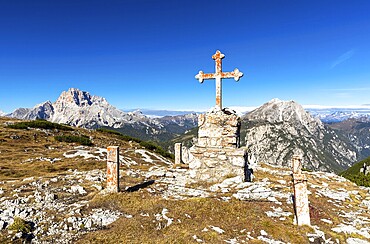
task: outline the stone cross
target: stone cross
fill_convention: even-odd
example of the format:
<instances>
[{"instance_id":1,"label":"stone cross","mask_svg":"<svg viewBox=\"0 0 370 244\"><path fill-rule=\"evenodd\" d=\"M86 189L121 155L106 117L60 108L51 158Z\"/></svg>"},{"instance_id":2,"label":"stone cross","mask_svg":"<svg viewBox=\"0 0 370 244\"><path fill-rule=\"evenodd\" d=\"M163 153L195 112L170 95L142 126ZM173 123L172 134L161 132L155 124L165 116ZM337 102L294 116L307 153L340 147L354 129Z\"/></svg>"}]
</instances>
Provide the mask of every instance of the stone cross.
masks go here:
<instances>
[{"instance_id":1,"label":"stone cross","mask_svg":"<svg viewBox=\"0 0 370 244\"><path fill-rule=\"evenodd\" d=\"M222 72L222 60L225 56L226 55L222 54L218 49L215 54L211 57L215 60L215 73L206 74L202 71L198 71L200 72L194 77L201 83L206 79L215 79L216 81L216 106L220 108L220 111L222 108L222 84L221 80L224 78L234 78L237 82L243 75L244 74L237 69L237 68L232 72Z\"/></svg>"},{"instance_id":2,"label":"stone cross","mask_svg":"<svg viewBox=\"0 0 370 244\"><path fill-rule=\"evenodd\" d=\"M112 192L119 192L119 147L117 146L109 146L107 149L107 185L106 187L107 191Z\"/></svg>"}]
</instances>

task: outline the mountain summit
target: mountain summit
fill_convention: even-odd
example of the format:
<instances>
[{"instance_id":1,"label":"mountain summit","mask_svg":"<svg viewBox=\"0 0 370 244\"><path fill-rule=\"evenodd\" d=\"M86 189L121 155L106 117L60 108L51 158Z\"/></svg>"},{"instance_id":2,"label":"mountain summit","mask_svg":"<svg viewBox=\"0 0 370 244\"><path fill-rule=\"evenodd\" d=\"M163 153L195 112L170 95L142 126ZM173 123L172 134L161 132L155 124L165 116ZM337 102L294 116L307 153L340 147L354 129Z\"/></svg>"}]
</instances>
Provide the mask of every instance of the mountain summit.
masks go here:
<instances>
[{"instance_id":1,"label":"mountain summit","mask_svg":"<svg viewBox=\"0 0 370 244\"><path fill-rule=\"evenodd\" d=\"M71 88L67 91L63 91L57 100L53 103L49 101L39 104L32 108L21 108L16 110L8 116L15 118L33 120L38 118L47 120L52 122L68 124L68 125L93 129L100 127L105 127L114 128L127 135L138 137L145 140L151 140L164 141L172 138L176 135L181 134L197 125L197 114L191 114L180 116L168 116L161 118L148 118L139 111L130 112L126 113L109 104L105 98L93 95L75 88Z\"/></svg>"},{"instance_id":2,"label":"mountain summit","mask_svg":"<svg viewBox=\"0 0 370 244\"><path fill-rule=\"evenodd\" d=\"M71 88L67 91L63 91L55 103L55 104L59 104L63 107L64 106L73 106L84 107L91 106L93 102L92 100L95 100L95 96L91 96L88 92L82 91L78 89L74 88ZM102 99L106 102L104 98Z\"/></svg>"},{"instance_id":3,"label":"mountain summit","mask_svg":"<svg viewBox=\"0 0 370 244\"><path fill-rule=\"evenodd\" d=\"M282 165L287 165L293 154L297 153L303 155L304 159L305 167L312 170L317 169L325 171L340 171L352 165L357 159L356 148L347 140L333 130L326 126L319 120L303 109L303 107L294 101L282 101L278 99L273 99L247 114L243 118L246 129L246 144L253 154L257 157L259 161Z\"/></svg>"},{"instance_id":4,"label":"mountain summit","mask_svg":"<svg viewBox=\"0 0 370 244\"><path fill-rule=\"evenodd\" d=\"M120 127L125 123L130 123L130 122L146 120L145 116L134 113L125 113L109 104L105 98L91 95L87 92L75 88L71 88L67 91L63 91L54 104L49 101L39 104L30 109L26 108L21 108L14 111L10 116L22 119L27 119L31 120L39 118L48 120L54 122L68 124L74 126L91 128L95 128L99 126Z\"/></svg>"},{"instance_id":5,"label":"mountain summit","mask_svg":"<svg viewBox=\"0 0 370 244\"><path fill-rule=\"evenodd\" d=\"M68 89L70 90L62 92L62 93L53 105L54 109L54 113L50 120L53 122L68 124L74 126L93 128L97 126L106 126L115 127L126 119L131 116L114 107L107 102L105 98L91 95L87 92L72 88Z\"/></svg>"}]
</instances>

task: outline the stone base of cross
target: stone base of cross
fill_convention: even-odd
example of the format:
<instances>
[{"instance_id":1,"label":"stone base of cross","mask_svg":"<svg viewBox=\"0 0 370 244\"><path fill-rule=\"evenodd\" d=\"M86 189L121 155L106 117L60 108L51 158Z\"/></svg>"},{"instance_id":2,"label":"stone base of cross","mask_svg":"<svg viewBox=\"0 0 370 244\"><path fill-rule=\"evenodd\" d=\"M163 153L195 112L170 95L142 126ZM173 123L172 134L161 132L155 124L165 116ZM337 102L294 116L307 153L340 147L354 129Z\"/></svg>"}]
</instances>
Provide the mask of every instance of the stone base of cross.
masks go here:
<instances>
[{"instance_id":1,"label":"stone base of cross","mask_svg":"<svg viewBox=\"0 0 370 244\"><path fill-rule=\"evenodd\" d=\"M200 72L194 77L201 83L206 79L215 79L216 81L216 107L218 107L221 111L222 109L222 79L227 78L234 78L237 82L243 75L242 71L241 73L237 68L234 71L230 72L222 72L222 60L225 56L226 55L222 54L218 49L215 54L211 57L215 60L215 73L212 73L206 74L202 71L198 71Z\"/></svg>"}]
</instances>

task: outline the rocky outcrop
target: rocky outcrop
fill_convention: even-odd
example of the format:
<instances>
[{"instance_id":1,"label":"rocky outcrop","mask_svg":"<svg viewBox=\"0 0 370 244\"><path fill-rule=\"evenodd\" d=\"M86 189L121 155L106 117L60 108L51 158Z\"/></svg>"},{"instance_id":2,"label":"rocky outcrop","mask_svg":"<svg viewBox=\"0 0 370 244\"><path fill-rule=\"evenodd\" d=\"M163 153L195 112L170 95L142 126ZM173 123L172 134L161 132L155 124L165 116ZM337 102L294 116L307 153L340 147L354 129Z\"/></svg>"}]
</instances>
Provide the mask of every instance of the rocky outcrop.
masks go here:
<instances>
[{"instance_id":1,"label":"rocky outcrop","mask_svg":"<svg viewBox=\"0 0 370 244\"><path fill-rule=\"evenodd\" d=\"M110 105L105 98L91 95L87 92L72 88L67 91L62 93L55 103L53 104L54 108L54 114L52 115L50 120L53 122L69 124L69 125L90 128L94 128L98 126L107 126L117 128L124 124L146 119L146 117L140 114L132 113L125 113Z\"/></svg>"},{"instance_id":2,"label":"rocky outcrop","mask_svg":"<svg viewBox=\"0 0 370 244\"><path fill-rule=\"evenodd\" d=\"M104 173L99 170L95 170L88 172L79 172L75 171L71 174L61 177L55 177L48 180L40 179L37 180L33 177L24 179L20 188L13 191L15 197L9 198L4 196L0 200L0 231L7 228L12 225L16 218L24 219L33 227L30 229L33 233L27 233L17 232L21 234L12 236L8 234L8 239L15 241L26 240L33 243L42 243L46 242L48 236L54 236L54 243L69 243L84 232L96 230L106 226L115 221L123 214L118 211L114 211L101 209L93 209L88 212L83 212L87 202L85 200L87 193L84 188L78 184L83 181L87 181L90 186L102 185L101 179L105 177ZM28 196L18 196L17 193L21 192L24 187L28 189ZM69 182L62 187L58 187L58 182ZM50 212L57 212L59 218L55 218ZM2 192L0 190L0 197Z\"/></svg>"},{"instance_id":3,"label":"rocky outcrop","mask_svg":"<svg viewBox=\"0 0 370 244\"><path fill-rule=\"evenodd\" d=\"M173 116L165 116L160 118L156 118L152 119L153 123L155 123L163 127L167 132L179 134L185 133L187 131L197 126L198 122L198 115L195 113L191 113L189 114Z\"/></svg>"},{"instance_id":4,"label":"rocky outcrop","mask_svg":"<svg viewBox=\"0 0 370 244\"><path fill-rule=\"evenodd\" d=\"M358 160L361 160L370 156L370 121L368 117L362 117L358 118L353 118L336 123L328 124L328 127L332 128L338 133L343 135L347 139L354 145L358 152Z\"/></svg>"},{"instance_id":5,"label":"rocky outcrop","mask_svg":"<svg viewBox=\"0 0 370 244\"><path fill-rule=\"evenodd\" d=\"M269 102L254 110L243 117L243 122L245 123L246 145L249 149L257 158L258 162L265 162L278 165L287 165L290 158L295 154L303 155L304 161L304 167L312 170L335 171L340 171L352 165L357 159L357 150L345 138L326 126L317 118L315 118L305 111L302 106L293 101L282 101L274 99Z\"/></svg>"},{"instance_id":6,"label":"rocky outcrop","mask_svg":"<svg viewBox=\"0 0 370 244\"><path fill-rule=\"evenodd\" d=\"M49 101L47 101L43 103L37 105L23 116L23 119L33 120L34 119L42 119L49 120L54 113L54 109L53 104Z\"/></svg>"},{"instance_id":7,"label":"rocky outcrop","mask_svg":"<svg viewBox=\"0 0 370 244\"><path fill-rule=\"evenodd\" d=\"M19 108L17 109L13 112L8 115L8 117L22 119L33 109L30 108Z\"/></svg>"}]
</instances>

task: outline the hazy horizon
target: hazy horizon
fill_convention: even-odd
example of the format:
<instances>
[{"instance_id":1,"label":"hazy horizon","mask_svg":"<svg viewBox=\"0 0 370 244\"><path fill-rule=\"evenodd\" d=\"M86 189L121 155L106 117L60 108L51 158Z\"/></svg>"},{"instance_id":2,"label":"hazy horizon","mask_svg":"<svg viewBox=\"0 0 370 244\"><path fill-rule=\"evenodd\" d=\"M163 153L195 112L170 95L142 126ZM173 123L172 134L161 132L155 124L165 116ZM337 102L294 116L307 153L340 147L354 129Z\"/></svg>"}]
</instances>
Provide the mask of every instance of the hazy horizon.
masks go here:
<instances>
[{"instance_id":1,"label":"hazy horizon","mask_svg":"<svg viewBox=\"0 0 370 244\"><path fill-rule=\"evenodd\" d=\"M203 112L210 109L215 105L211 105L207 108L194 107L192 108L180 108L174 109L162 107L161 108L151 107L118 107L110 103L109 97L104 97L110 104L123 111L128 112L132 112L137 110L144 111L154 111L158 112L162 111L173 112ZM300 104L304 109L319 110L332 109L347 110L345 109L352 110L370 110L370 104L348 105L336 106L338 105L330 105L308 104ZM236 105L224 106L235 110L244 112L246 111L250 111L272 100L277 99L284 101L291 101L289 100L284 100L277 98L272 98L256 106L250 106ZM37 103L30 107L21 106L15 109L21 108L31 108L47 101L55 102L58 97L54 98L56 99L46 100ZM5 111L0 108L0 112L7 114L11 113L16 109L9 111ZM92 94L88 91L84 91L90 93L90 95L101 96L97 94ZM77 89L79 88L74 88Z\"/></svg>"}]
</instances>

